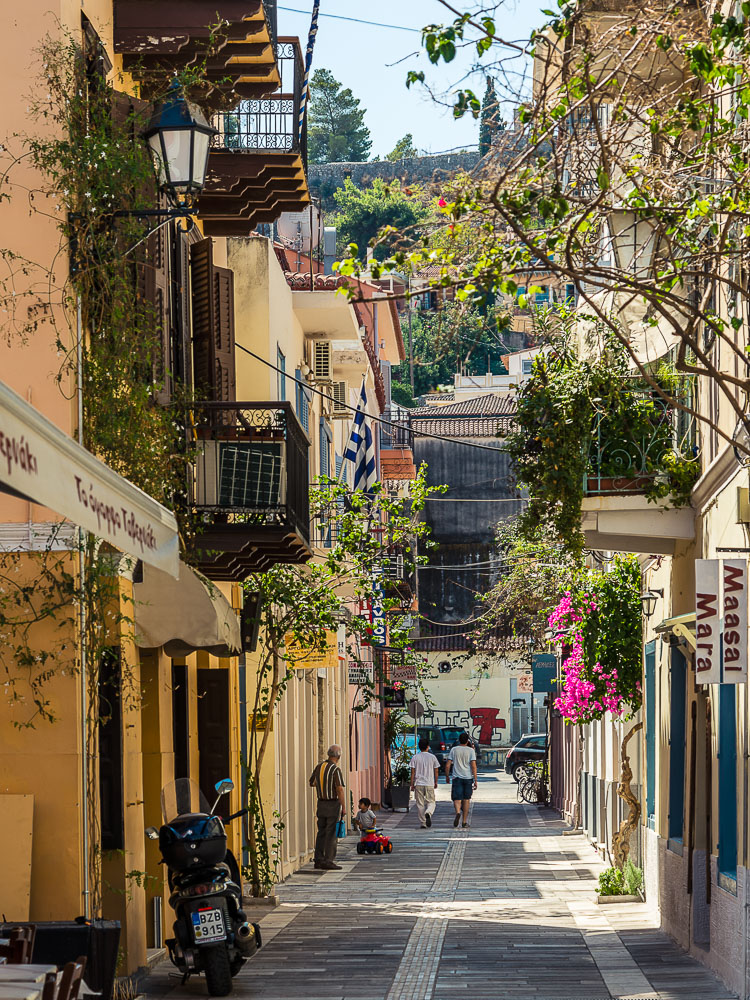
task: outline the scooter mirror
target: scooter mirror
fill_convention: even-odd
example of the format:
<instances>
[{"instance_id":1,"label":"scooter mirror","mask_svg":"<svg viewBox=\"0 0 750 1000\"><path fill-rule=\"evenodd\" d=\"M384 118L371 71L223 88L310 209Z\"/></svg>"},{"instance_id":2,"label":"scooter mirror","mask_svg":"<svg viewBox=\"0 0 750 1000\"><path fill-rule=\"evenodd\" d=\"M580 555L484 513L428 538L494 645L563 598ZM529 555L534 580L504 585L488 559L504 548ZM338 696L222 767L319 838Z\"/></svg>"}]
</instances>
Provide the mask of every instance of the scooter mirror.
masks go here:
<instances>
[{"instance_id":1,"label":"scooter mirror","mask_svg":"<svg viewBox=\"0 0 750 1000\"><path fill-rule=\"evenodd\" d=\"M215 788L216 792L220 795L224 794L233 790L234 784L231 779L222 779L215 784Z\"/></svg>"},{"instance_id":2,"label":"scooter mirror","mask_svg":"<svg viewBox=\"0 0 750 1000\"><path fill-rule=\"evenodd\" d=\"M157 828L152 826L147 828L145 832L148 839L153 840L158 840L159 834Z\"/></svg>"}]
</instances>

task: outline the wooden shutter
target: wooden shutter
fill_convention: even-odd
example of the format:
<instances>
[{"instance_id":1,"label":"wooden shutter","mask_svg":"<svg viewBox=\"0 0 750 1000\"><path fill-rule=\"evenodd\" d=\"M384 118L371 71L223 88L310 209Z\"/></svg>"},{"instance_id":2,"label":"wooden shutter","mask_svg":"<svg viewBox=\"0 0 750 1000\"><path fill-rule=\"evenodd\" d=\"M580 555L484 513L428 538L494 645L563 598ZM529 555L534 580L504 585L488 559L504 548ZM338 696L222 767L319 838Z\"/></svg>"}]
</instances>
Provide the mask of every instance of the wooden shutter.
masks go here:
<instances>
[{"instance_id":1,"label":"wooden shutter","mask_svg":"<svg viewBox=\"0 0 750 1000\"><path fill-rule=\"evenodd\" d=\"M153 378L157 387L155 398L162 405L168 404L172 398L173 388L173 357L171 341L171 330L169 272L169 239L170 227L162 226L148 239L150 262L153 273L153 320L155 324L154 352L152 360ZM166 203L162 196L160 203Z\"/></svg>"},{"instance_id":2,"label":"wooden shutter","mask_svg":"<svg viewBox=\"0 0 750 1000\"><path fill-rule=\"evenodd\" d=\"M213 241L209 238L193 244L190 249L190 259L192 290L193 336L193 359L196 389L210 400L232 402L236 397L236 388L234 354L234 304L233 271L213 264Z\"/></svg>"}]
</instances>

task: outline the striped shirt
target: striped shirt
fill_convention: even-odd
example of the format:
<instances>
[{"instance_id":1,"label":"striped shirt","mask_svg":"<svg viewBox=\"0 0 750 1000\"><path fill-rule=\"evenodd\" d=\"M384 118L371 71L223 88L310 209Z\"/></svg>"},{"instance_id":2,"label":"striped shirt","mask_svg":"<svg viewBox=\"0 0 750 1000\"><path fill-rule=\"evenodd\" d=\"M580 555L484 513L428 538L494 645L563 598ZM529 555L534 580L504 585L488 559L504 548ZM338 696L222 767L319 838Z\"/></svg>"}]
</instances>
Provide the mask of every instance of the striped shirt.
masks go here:
<instances>
[{"instance_id":1,"label":"striped shirt","mask_svg":"<svg viewBox=\"0 0 750 1000\"><path fill-rule=\"evenodd\" d=\"M338 799L337 788L344 785L342 772L338 765L326 761L317 765L310 778L310 785L315 787L319 799L329 801Z\"/></svg>"}]
</instances>

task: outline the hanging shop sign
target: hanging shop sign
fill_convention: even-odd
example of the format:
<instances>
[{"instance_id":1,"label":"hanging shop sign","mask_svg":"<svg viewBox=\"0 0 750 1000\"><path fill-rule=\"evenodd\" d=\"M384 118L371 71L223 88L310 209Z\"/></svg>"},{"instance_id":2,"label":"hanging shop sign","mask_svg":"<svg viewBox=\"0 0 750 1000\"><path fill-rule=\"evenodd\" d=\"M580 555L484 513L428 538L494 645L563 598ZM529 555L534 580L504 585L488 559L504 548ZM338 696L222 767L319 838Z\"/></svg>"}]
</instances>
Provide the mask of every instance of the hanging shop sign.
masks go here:
<instances>
[{"instance_id":1,"label":"hanging shop sign","mask_svg":"<svg viewBox=\"0 0 750 1000\"><path fill-rule=\"evenodd\" d=\"M350 660L348 666L348 682L350 685L363 686L371 686L374 682L374 664L371 662L361 662L354 660Z\"/></svg>"},{"instance_id":2,"label":"hanging shop sign","mask_svg":"<svg viewBox=\"0 0 750 1000\"><path fill-rule=\"evenodd\" d=\"M696 585L696 651L695 655L696 679L697 684L721 683L720 620L720 560L698 559L695 563Z\"/></svg>"},{"instance_id":3,"label":"hanging shop sign","mask_svg":"<svg viewBox=\"0 0 750 1000\"><path fill-rule=\"evenodd\" d=\"M532 655L533 692L538 693L545 693L554 692L555 688L555 682L557 675L557 657L553 654L547 654L540 653Z\"/></svg>"},{"instance_id":4,"label":"hanging shop sign","mask_svg":"<svg viewBox=\"0 0 750 1000\"><path fill-rule=\"evenodd\" d=\"M339 663L336 637L334 633L326 632L326 647L305 646L294 638L293 633L287 633L285 637L285 649L287 662L294 669L336 669Z\"/></svg>"},{"instance_id":5,"label":"hanging shop sign","mask_svg":"<svg viewBox=\"0 0 750 1000\"><path fill-rule=\"evenodd\" d=\"M722 560L722 594L723 626L721 650L723 683L746 683L748 674L748 578L747 559Z\"/></svg>"},{"instance_id":6,"label":"hanging shop sign","mask_svg":"<svg viewBox=\"0 0 750 1000\"><path fill-rule=\"evenodd\" d=\"M75 441L7 386L0 382L0 490L46 507L120 550L177 578L179 573L179 546L177 524L173 513L137 487L116 473Z\"/></svg>"},{"instance_id":7,"label":"hanging shop sign","mask_svg":"<svg viewBox=\"0 0 750 1000\"><path fill-rule=\"evenodd\" d=\"M416 663L397 663L392 659L390 663L389 674L391 680L404 682L409 681L416 681L417 677Z\"/></svg>"},{"instance_id":8,"label":"hanging shop sign","mask_svg":"<svg viewBox=\"0 0 750 1000\"><path fill-rule=\"evenodd\" d=\"M372 596L370 604L371 637L370 641L374 646L386 645L386 619L382 578L382 567L373 568L372 581Z\"/></svg>"}]
</instances>

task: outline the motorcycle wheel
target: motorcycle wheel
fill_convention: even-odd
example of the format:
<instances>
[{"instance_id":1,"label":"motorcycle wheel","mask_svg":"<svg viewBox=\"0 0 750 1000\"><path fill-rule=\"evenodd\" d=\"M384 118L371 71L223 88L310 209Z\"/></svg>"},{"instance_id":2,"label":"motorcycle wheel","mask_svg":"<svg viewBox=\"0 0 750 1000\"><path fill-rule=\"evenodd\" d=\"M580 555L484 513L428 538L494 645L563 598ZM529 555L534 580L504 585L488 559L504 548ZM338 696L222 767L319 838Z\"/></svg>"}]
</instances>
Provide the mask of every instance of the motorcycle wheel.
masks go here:
<instances>
[{"instance_id":1,"label":"motorcycle wheel","mask_svg":"<svg viewBox=\"0 0 750 1000\"><path fill-rule=\"evenodd\" d=\"M209 996L226 996L232 991L232 976L228 951L225 944L202 948L202 960Z\"/></svg>"}]
</instances>

